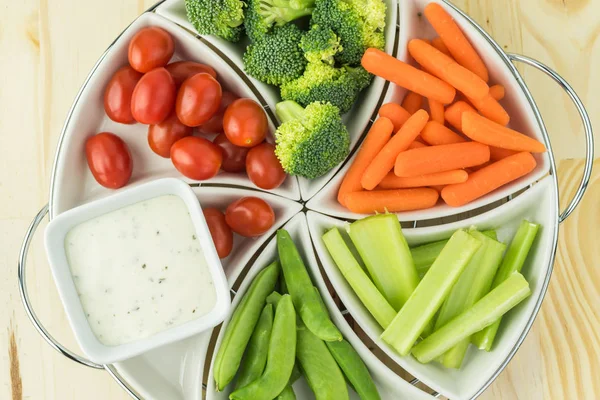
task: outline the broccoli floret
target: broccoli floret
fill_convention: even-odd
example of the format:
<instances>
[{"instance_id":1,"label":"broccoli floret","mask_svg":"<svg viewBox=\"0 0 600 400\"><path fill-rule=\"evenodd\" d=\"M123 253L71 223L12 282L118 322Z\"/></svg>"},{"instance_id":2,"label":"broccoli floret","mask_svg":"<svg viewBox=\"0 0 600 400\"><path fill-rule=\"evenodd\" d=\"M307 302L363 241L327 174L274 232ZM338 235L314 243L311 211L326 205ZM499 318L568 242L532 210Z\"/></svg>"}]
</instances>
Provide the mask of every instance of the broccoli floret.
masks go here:
<instances>
[{"instance_id":1,"label":"broccoli floret","mask_svg":"<svg viewBox=\"0 0 600 400\"><path fill-rule=\"evenodd\" d=\"M295 24L288 24L283 26L274 28L272 32L266 34L259 40L248 46L243 58L246 72L251 76L263 82L275 85L280 85L293 80L301 76L306 66L307 62L299 46L303 33Z\"/></svg>"},{"instance_id":2,"label":"broccoli floret","mask_svg":"<svg viewBox=\"0 0 600 400\"><path fill-rule=\"evenodd\" d=\"M333 66L334 63L334 56L343 50L340 44L340 38L331 29L322 27L318 25L313 25L309 31L303 37L300 44L300 48L303 50L305 58L311 63L324 62Z\"/></svg>"},{"instance_id":3,"label":"broccoli floret","mask_svg":"<svg viewBox=\"0 0 600 400\"><path fill-rule=\"evenodd\" d=\"M241 0L185 0L185 6L188 19L199 33L205 35L215 35L232 42L238 42L243 31L244 11L245 3Z\"/></svg>"},{"instance_id":4,"label":"broccoli floret","mask_svg":"<svg viewBox=\"0 0 600 400\"><path fill-rule=\"evenodd\" d=\"M349 111L361 90L370 84L372 77L363 67L348 67L346 66L339 68L320 62L318 63L309 63L306 68L302 76L281 86L281 95L283 100L293 100L304 106L316 101L327 101L339 108L342 113Z\"/></svg>"},{"instance_id":5,"label":"broccoli floret","mask_svg":"<svg viewBox=\"0 0 600 400\"><path fill-rule=\"evenodd\" d=\"M301 176L312 179L322 176L345 159L349 152L349 134L341 119L338 108L331 104L316 102L308 105L305 109L294 101L285 101L276 105L276 113L282 123L276 131L276 148L275 153L284 169L288 174Z\"/></svg>"},{"instance_id":6,"label":"broccoli floret","mask_svg":"<svg viewBox=\"0 0 600 400\"><path fill-rule=\"evenodd\" d=\"M314 8L315 0L248 0L248 9L246 13L245 25L246 33L252 41L260 40L274 25L281 26L305 16L311 15Z\"/></svg>"},{"instance_id":7,"label":"broccoli floret","mask_svg":"<svg viewBox=\"0 0 600 400\"><path fill-rule=\"evenodd\" d=\"M343 49L335 58L338 63L346 65L359 65L363 54L369 47L383 49L385 42L384 34L386 10L385 3L381 0L318 0L312 18L312 23L331 30L340 38L340 42Z\"/></svg>"}]
</instances>

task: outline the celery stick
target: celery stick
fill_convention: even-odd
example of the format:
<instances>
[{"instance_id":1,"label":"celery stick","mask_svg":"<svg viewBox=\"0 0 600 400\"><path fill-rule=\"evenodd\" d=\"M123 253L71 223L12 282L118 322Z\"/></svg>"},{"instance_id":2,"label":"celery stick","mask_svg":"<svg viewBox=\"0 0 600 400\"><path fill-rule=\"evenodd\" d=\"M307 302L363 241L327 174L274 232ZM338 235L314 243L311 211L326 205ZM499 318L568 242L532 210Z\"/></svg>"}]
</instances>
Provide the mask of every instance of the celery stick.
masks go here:
<instances>
[{"instance_id":1,"label":"celery stick","mask_svg":"<svg viewBox=\"0 0 600 400\"><path fill-rule=\"evenodd\" d=\"M520 273L516 272L471 307L454 318L433 334L415 346L412 352L419 362L426 363L438 357L469 336L489 325L506 313L531 294L528 282Z\"/></svg>"},{"instance_id":2,"label":"celery stick","mask_svg":"<svg viewBox=\"0 0 600 400\"><path fill-rule=\"evenodd\" d=\"M490 291L491 285L502 259L506 246L477 231L469 231L472 236L481 241L482 244L470 261L442 306L435 327L436 331L457 315L469 308ZM466 338L441 357L441 363L448 368L460 368L471 339Z\"/></svg>"},{"instance_id":3,"label":"celery stick","mask_svg":"<svg viewBox=\"0 0 600 400\"><path fill-rule=\"evenodd\" d=\"M377 289L373 283L357 262L337 228L333 228L326 233L322 237L326 247L342 274L366 308L383 328L387 328L397 313Z\"/></svg>"},{"instance_id":4,"label":"celery stick","mask_svg":"<svg viewBox=\"0 0 600 400\"><path fill-rule=\"evenodd\" d=\"M382 214L365 218L351 224L348 229L351 239L364 262L375 285L380 292L395 310L399 310L403 305L417 286L419 282L419 278L410 253L408 245L402 233L400 224L395 214Z\"/></svg>"},{"instance_id":5,"label":"celery stick","mask_svg":"<svg viewBox=\"0 0 600 400\"><path fill-rule=\"evenodd\" d=\"M382 334L381 338L403 356L407 355L417 339L438 310L470 260L482 243L463 230L459 230L454 233L423 279L394 319L391 324Z\"/></svg>"},{"instance_id":6,"label":"celery stick","mask_svg":"<svg viewBox=\"0 0 600 400\"><path fill-rule=\"evenodd\" d=\"M520 272L527 257L540 226L523 219L507 251L503 261L493 281L492 288L497 287L511 275L515 272ZM487 351L491 351L494 340L501 322L501 317L489 326L473 335L471 342L480 349Z\"/></svg>"}]
</instances>

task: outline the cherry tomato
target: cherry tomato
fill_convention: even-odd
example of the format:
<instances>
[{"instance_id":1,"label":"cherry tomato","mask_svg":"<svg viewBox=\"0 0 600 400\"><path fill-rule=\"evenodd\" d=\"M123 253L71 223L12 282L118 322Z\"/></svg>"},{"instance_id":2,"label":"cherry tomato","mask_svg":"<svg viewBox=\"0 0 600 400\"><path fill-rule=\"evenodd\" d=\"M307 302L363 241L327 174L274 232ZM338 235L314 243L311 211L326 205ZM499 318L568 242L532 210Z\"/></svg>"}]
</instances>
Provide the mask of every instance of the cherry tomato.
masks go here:
<instances>
[{"instance_id":1,"label":"cherry tomato","mask_svg":"<svg viewBox=\"0 0 600 400\"><path fill-rule=\"evenodd\" d=\"M207 65L194 62L190 61L177 61L179 62L174 62L167 65L166 68L172 76L174 80L177 87L179 87L185 80L194 75L200 73L207 73L213 77L213 78L217 79L217 75L215 70L211 67Z\"/></svg>"},{"instance_id":2,"label":"cherry tomato","mask_svg":"<svg viewBox=\"0 0 600 400\"><path fill-rule=\"evenodd\" d=\"M213 143L220 147L223 153L223 161L221 167L224 171L236 173L244 171L246 167L246 157L250 149L233 145L227 138L225 134L219 134L213 141Z\"/></svg>"},{"instance_id":3,"label":"cherry tomato","mask_svg":"<svg viewBox=\"0 0 600 400\"><path fill-rule=\"evenodd\" d=\"M129 66L124 66L117 71L113 76L106 87L104 97L104 106L107 116L113 121L125 124L132 124L136 122L131 111L131 104L132 94L136 85L143 75Z\"/></svg>"},{"instance_id":4,"label":"cherry tomato","mask_svg":"<svg viewBox=\"0 0 600 400\"><path fill-rule=\"evenodd\" d=\"M174 42L170 34L158 27L146 27L136 33L129 44L128 57L130 65L136 70L143 73L148 72L158 67L162 67L166 65L173 55L174 51Z\"/></svg>"},{"instance_id":5,"label":"cherry tomato","mask_svg":"<svg viewBox=\"0 0 600 400\"><path fill-rule=\"evenodd\" d=\"M174 112L169 117L159 124L149 126L148 131L148 142L150 147L154 152L162 157L166 158L170 158L170 150L173 144L184 137L192 135L192 128L186 126L181 123Z\"/></svg>"},{"instance_id":6,"label":"cherry tomato","mask_svg":"<svg viewBox=\"0 0 600 400\"><path fill-rule=\"evenodd\" d=\"M217 80L207 73L199 73L187 79L180 87L177 97L176 108L177 114L181 122L188 126L194 127L199 126L208 121L218 110L222 96L222 91L221 86Z\"/></svg>"},{"instance_id":7,"label":"cherry tomato","mask_svg":"<svg viewBox=\"0 0 600 400\"><path fill-rule=\"evenodd\" d=\"M238 96L228 91L223 91L222 96L221 102L217 112L210 120L200 126L200 130L206 133L217 134L223 132L223 120L225 111L230 104L238 98Z\"/></svg>"},{"instance_id":8,"label":"cherry tomato","mask_svg":"<svg viewBox=\"0 0 600 400\"><path fill-rule=\"evenodd\" d=\"M127 184L131 176L133 167L132 158L129 150L125 142L121 138L111 133L103 132L95 135L87 139L85 147L87 161L91 172L98 183L105 187L113 189L120 188Z\"/></svg>"},{"instance_id":9,"label":"cherry tomato","mask_svg":"<svg viewBox=\"0 0 600 400\"><path fill-rule=\"evenodd\" d=\"M222 160L222 152L219 146L216 145L204 138L189 136L179 140L172 145L170 154L173 164L179 172L190 179L199 180L205 180L214 177L218 172L221 166Z\"/></svg>"},{"instance_id":10,"label":"cherry tomato","mask_svg":"<svg viewBox=\"0 0 600 400\"><path fill-rule=\"evenodd\" d=\"M224 131L228 138L233 144L244 147L252 147L257 145L265 139L268 128L267 118L265 112L261 106L253 100L248 98L243 98L235 101L226 109L223 123Z\"/></svg>"},{"instance_id":11,"label":"cherry tomato","mask_svg":"<svg viewBox=\"0 0 600 400\"><path fill-rule=\"evenodd\" d=\"M263 143L249 150L246 160L246 170L249 178L255 185L263 189L273 189L279 187L284 181L287 176L275 154L275 146L269 143Z\"/></svg>"},{"instance_id":12,"label":"cherry tomato","mask_svg":"<svg viewBox=\"0 0 600 400\"><path fill-rule=\"evenodd\" d=\"M271 228L274 223L275 215L273 210L270 205L260 198L254 197L244 197L231 204L227 207L225 215L227 224L235 232L246 237L254 237L262 235Z\"/></svg>"},{"instance_id":13,"label":"cherry tomato","mask_svg":"<svg viewBox=\"0 0 600 400\"><path fill-rule=\"evenodd\" d=\"M208 226L214 244L220 259L226 258L231 252L233 245L233 232L226 222L225 215L219 210L215 208L207 208L203 210L204 216Z\"/></svg>"},{"instance_id":14,"label":"cherry tomato","mask_svg":"<svg viewBox=\"0 0 600 400\"><path fill-rule=\"evenodd\" d=\"M140 79L133 92L131 102L131 108L133 116L138 122L145 124L158 124L167 118L173 109L175 103L176 91L175 85L171 76L165 68L157 68L147 73Z\"/></svg>"}]
</instances>

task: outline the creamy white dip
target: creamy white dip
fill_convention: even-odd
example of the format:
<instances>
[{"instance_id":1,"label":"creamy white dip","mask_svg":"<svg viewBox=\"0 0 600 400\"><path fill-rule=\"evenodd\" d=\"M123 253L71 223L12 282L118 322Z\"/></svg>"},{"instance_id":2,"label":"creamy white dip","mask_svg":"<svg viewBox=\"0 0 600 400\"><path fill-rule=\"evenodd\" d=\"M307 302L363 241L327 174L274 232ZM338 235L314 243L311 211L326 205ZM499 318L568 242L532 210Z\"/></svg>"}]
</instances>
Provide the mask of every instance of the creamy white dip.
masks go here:
<instances>
[{"instance_id":1,"label":"creamy white dip","mask_svg":"<svg viewBox=\"0 0 600 400\"><path fill-rule=\"evenodd\" d=\"M85 222L73 228L65 238L66 254L77 291L92 330L100 342L109 346L115 346L151 336L156 333L187 322L208 313L215 306L216 294L211 275L193 224L185 203L178 196L165 195L125 207Z\"/></svg>"}]
</instances>

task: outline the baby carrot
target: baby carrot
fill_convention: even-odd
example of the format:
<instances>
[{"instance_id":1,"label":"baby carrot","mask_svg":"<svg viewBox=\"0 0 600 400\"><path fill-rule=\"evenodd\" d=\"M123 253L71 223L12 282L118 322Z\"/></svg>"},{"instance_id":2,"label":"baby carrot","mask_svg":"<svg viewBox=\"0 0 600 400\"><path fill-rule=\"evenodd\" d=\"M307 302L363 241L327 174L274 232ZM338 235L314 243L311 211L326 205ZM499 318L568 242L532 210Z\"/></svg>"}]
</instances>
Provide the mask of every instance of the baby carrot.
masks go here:
<instances>
[{"instance_id":1,"label":"baby carrot","mask_svg":"<svg viewBox=\"0 0 600 400\"><path fill-rule=\"evenodd\" d=\"M444 112L445 112L443 104L435 100L429 99L428 100L429 108L430 110L431 120L436 121L441 124L444 124L445 119L444 118Z\"/></svg>"},{"instance_id":2,"label":"baby carrot","mask_svg":"<svg viewBox=\"0 0 600 400\"><path fill-rule=\"evenodd\" d=\"M455 170L441 172L427 175L423 175L412 177L398 177L392 172L388 173L378 186L378 189L395 189L432 186L453 184L465 182L468 177L468 173L461 169Z\"/></svg>"},{"instance_id":3,"label":"baby carrot","mask_svg":"<svg viewBox=\"0 0 600 400\"><path fill-rule=\"evenodd\" d=\"M393 124L393 133L397 132L410 116L411 114L405 109L401 105L394 103L390 102L381 106L378 113L379 116L388 118Z\"/></svg>"},{"instance_id":4,"label":"baby carrot","mask_svg":"<svg viewBox=\"0 0 600 400\"><path fill-rule=\"evenodd\" d=\"M418 148L427 147L427 145L423 143L418 140L415 140L409 145L408 150Z\"/></svg>"},{"instance_id":5,"label":"baby carrot","mask_svg":"<svg viewBox=\"0 0 600 400\"><path fill-rule=\"evenodd\" d=\"M466 142L436 146L432 146L410 150L398 154L395 165L394 172L397 176L404 177L412 177L465 168L482 164L488 161L490 156L489 147L475 142Z\"/></svg>"},{"instance_id":6,"label":"baby carrot","mask_svg":"<svg viewBox=\"0 0 600 400\"><path fill-rule=\"evenodd\" d=\"M426 70L449 84L469 97L481 99L489 94L489 87L486 82L477 75L461 65L432 46L419 39L414 39L409 41L408 46L409 53Z\"/></svg>"},{"instance_id":7,"label":"baby carrot","mask_svg":"<svg viewBox=\"0 0 600 400\"><path fill-rule=\"evenodd\" d=\"M489 94L482 99L476 99L469 97L467 98L483 116L501 125L507 125L510 120L510 116L500 104L497 100L496 100Z\"/></svg>"},{"instance_id":8,"label":"baby carrot","mask_svg":"<svg viewBox=\"0 0 600 400\"><path fill-rule=\"evenodd\" d=\"M516 151L505 149L493 146L490 146L490 159L493 161L497 161L517 153Z\"/></svg>"},{"instance_id":9,"label":"baby carrot","mask_svg":"<svg viewBox=\"0 0 600 400\"><path fill-rule=\"evenodd\" d=\"M464 101L458 101L446 108L445 113L445 118L447 122L459 131L462 132L462 116L464 112L469 111L476 112L476 110L470 105Z\"/></svg>"},{"instance_id":10,"label":"baby carrot","mask_svg":"<svg viewBox=\"0 0 600 400\"><path fill-rule=\"evenodd\" d=\"M470 175L466 182L447 186L442 190L441 196L447 204L454 207L459 207L487 194L500 187L525 175L532 171L536 166L535 158L529 152L521 152L505 158L475 172Z\"/></svg>"},{"instance_id":11,"label":"baby carrot","mask_svg":"<svg viewBox=\"0 0 600 400\"><path fill-rule=\"evenodd\" d=\"M461 65L473 72L486 82L489 80L489 73L483 61L451 16L438 4L431 3L425 7L424 12L427 19L431 24L456 61Z\"/></svg>"},{"instance_id":12,"label":"baby carrot","mask_svg":"<svg viewBox=\"0 0 600 400\"><path fill-rule=\"evenodd\" d=\"M348 193L362 190L361 179L363 174L366 169L388 141L391 137L394 127L392 123L388 118L380 117L375 122L370 129L355 158L350 168L347 172L338 191L338 202L343 205L344 196Z\"/></svg>"},{"instance_id":13,"label":"baby carrot","mask_svg":"<svg viewBox=\"0 0 600 400\"><path fill-rule=\"evenodd\" d=\"M432 40L431 41L431 45L441 52L450 57L452 57L452 56L446 45L444 43L440 37L437 37Z\"/></svg>"},{"instance_id":14,"label":"baby carrot","mask_svg":"<svg viewBox=\"0 0 600 400\"><path fill-rule=\"evenodd\" d=\"M505 87L499 84L495 84L497 85L490 86L490 90L489 94L496 100L499 101L503 99L505 95Z\"/></svg>"},{"instance_id":15,"label":"baby carrot","mask_svg":"<svg viewBox=\"0 0 600 400\"><path fill-rule=\"evenodd\" d=\"M441 193L441 192L445 186L446 185L431 185L433 186L429 186L432 188Z\"/></svg>"},{"instance_id":16,"label":"baby carrot","mask_svg":"<svg viewBox=\"0 0 600 400\"><path fill-rule=\"evenodd\" d=\"M545 146L540 142L519 132L513 130L496 123L474 112L465 112L462 117L463 133L473 140L485 144L511 150L530 152L546 152Z\"/></svg>"},{"instance_id":17,"label":"baby carrot","mask_svg":"<svg viewBox=\"0 0 600 400\"><path fill-rule=\"evenodd\" d=\"M379 190L356 192L346 194L345 202L348 209L353 212L362 214L406 211L429 208L434 206L437 202L439 195L436 190L429 188L414 188L412 189Z\"/></svg>"},{"instance_id":18,"label":"baby carrot","mask_svg":"<svg viewBox=\"0 0 600 400\"><path fill-rule=\"evenodd\" d=\"M419 134L429 119L428 113L423 110L419 110L409 118L405 124L401 128L380 151L363 173L361 180L362 187L368 190L374 189L390 170L394 167L394 163L398 154L406 150ZM421 150L423 149L416 149L410 151Z\"/></svg>"},{"instance_id":19,"label":"baby carrot","mask_svg":"<svg viewBox=\"0 0 600 400\"><path fill-rule=\"evenodd\" d=\"M422 108L423 96L411 91L408 91L405 96L402 102L402 106L408 113L412 115L418 110Z\"/></svg>"},{"instance_id":20,"label":"baby carrot","mask_svg":"<svg viewBox=\"0 0 600 400\"><path fill-rule=\"evenodd\" d=\"M436 121L429 121L424 128L421 133L421 138L428 144L433 146L463 142L467 141L464 138L442 124Z\"/></svg>"},{"instance_id":21,"label":"baby carrot","mask_svg":"<svg viewBox=\"0 0 600 400\"><path fill-rule=\"evenodd\" d=\"M361 61L362 65L366 70L375 75L383 78L409 90L418 93L425 97L434 99L444 104L452 103L456 94L455 89L450 85L432 75L418 69L395 58L378 49L370 48L364 54Z\"/></svg>"}]
</instances>

